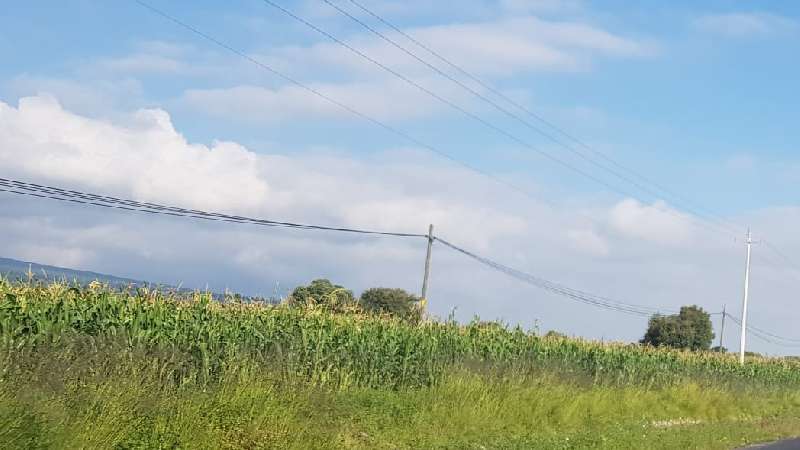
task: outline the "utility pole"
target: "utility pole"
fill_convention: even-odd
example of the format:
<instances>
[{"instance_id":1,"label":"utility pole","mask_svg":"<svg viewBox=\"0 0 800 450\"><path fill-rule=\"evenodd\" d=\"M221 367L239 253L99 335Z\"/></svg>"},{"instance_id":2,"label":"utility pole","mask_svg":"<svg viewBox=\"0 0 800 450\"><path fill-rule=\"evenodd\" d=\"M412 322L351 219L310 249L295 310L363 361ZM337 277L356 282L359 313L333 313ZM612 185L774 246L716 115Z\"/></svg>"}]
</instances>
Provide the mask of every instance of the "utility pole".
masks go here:
<instances>
[{"instance_id":1,"label":"utility pole","mask_svg":"<svg viewBox=\"0 0 800 450\"><path fill-rule=\"evenodd\" d=\"M427 250L424 275L422 289L421 298L425 303L427 300L427 295L430 272L431 259L433 240L433 224L429 225Z\"/></svg>"},{"instance_id":2,"label":"utility pole","mask_svg":"<svg viewBox=\"0 0 800 450\"><path fill-rule=\"evenodd\" d=\"M740 349L739 360L740 364L744 364L745 357L746 337L747 310L749 289L750 267L751 257L752 237L750 229L748 228L746 243L747 247L746 266L744 286L744 291L742 313L740 340Z\"/></svg>"},{"instance_id":3,"label":"utility pole","mask_svg":"<svg viewBox=\"0 0 800 450\"><path fill-rule=\"evenodd\" d=\"M726 305L723 305L722 315L722 319L720 333L719 348L719 352L722 353L724 339L723 341L724 330L725 328L726 310Z\"/></svg>"}]
</instances>

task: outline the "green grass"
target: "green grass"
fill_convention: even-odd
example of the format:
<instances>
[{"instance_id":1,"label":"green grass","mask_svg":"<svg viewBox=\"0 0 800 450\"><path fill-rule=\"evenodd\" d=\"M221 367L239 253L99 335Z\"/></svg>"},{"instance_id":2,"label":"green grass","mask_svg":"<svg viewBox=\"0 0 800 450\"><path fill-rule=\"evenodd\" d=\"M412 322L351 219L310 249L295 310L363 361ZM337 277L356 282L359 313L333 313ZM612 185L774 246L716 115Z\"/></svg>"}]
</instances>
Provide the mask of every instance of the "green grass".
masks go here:
<instances>
[{"instance_id":1,"label":"green grass","mask_svg":"<svg viewBox=\"0 0 800 450\"><path fill-rule=\"evenodd\" d=\"M411 323L356 313L332 314L321 310L211 303L207 296L171 297L155 292L114 292L98 286L83 290L62 284L11 283L0 280L0 448L465 448L726 448L800 433L800 369L791 361L755 358L742 367L725 355L681 352L628 345L603 345L579 340L549 339L495 324Z\"/></svg>"},{"instance_id":2,"label":"green grass","mask_svg":"<svg viewBox=\"0 0 800 450\"><path fill-rule=\"evenodd\" d=\"M763 389L741 392L688 383L655 389L638 386L599 386L584 378L566 379L550 369L524 375L493 371L453 370L433 387L399 390L362 387L335 389L290 379L260 363L241 359L212 384L196 381L175 382L164 376L164 362L173 356L148 354L142 350L126 350L118 342L82 341L66 353L56 348L21 354L14 351L14 361L6 365L4 380L0 388L0 444L5 448L468 448L730 448L736 445L800 432L800 395L795 390ZM702 423L660 428L654 422L688 418Z\"/></svg>"},{"instance_id":3,"label":"green grass","mask_svg":"<svg viewBox=\"0 0 800 450\"><path fill-rule=\"evenodd\" d=\"M517 367L523 370L530 367L553 366L563 371L585 374L603 383L662 385L683 380L710 377L719 382L785 386L800 385L800 365L796 362L774 359L753 359L744 367L729 355L648 348L635 345L606 345L573 339L543 338L520 329L510 329L495 323L473 323L465 327L449 322L430 322L414 325L400 320L354 313L334 314L322 310L215 303L206 295L170 297L154 291L113 292L101 287L81 289L62 284L43 285L0 281L0 343L17 346L34 346L59 340L72 334L95 336L119 336L130 345L173 350L188 353L195 366L202 368L200 376L213 380L231 356L244 355L276 361L286 371L316 383L344 387L353 385L387 388L431 386L452 366L470 364Z\"/></svg>"}]
</instances>

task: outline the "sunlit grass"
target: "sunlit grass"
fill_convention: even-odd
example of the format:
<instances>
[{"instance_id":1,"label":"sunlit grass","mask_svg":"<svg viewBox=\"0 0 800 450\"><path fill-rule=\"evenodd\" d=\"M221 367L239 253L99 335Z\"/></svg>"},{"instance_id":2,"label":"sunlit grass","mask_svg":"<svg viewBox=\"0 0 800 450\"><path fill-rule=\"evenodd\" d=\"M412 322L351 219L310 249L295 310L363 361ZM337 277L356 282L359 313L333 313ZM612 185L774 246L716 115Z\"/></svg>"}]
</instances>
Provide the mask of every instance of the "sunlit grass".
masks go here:
<instances>
[{"instance_id":1,"label":"sunlit grass","mask_svg":"<svg viewBox=\"0 0 800 450\"><path fill-rule=\"evenodd\" d=\"M778 359L753 359L742 367L731 356L707 352L693 352L645 347L634 344L601 344L577 339L543 338L518 328L511 329L492 323L477 322L464 326L451 322L424 322L416 325L402 320L356 313L331 313L321 309L214 302L208 294L180 295L142 289L117 293L98 285L83 289L59 283L44 284L0 282L0 343L17 347L34 347L42 343L56 342L67 335L115 336L125 340L129 345L183 352L191 356L192 365L203 369L197 376L212 380L231 356L244 355L275 362L285 371L316 383L344 387L353 385L378 387L431 386L451 367L469 365L507 367L522 371L543 366L558 367L562 372L591 377L596 382L659 385L685 379L710 378L719 381L771 385L800 384L800 371L797 363Z\"/></svg>"},{"instance_id":2,"label":"sunlit grass","mask_svg":"<svg viewBox=\"0 0 800 450\"><path fill-rule=\"evenodd\" d=\"M742 366L726 355L657 349L624 344L603 344L574 339L546 338L493 323L411 322L352 311L335 314L322 309L215 302L207 294L171 294L148 290L114 291L100 285L82 288L63 283L0 282L0 447L5 448L682 448L731 448L742 443L800 433L800 367L782 359L755 358Z\"/></svg>"}]
</instances>

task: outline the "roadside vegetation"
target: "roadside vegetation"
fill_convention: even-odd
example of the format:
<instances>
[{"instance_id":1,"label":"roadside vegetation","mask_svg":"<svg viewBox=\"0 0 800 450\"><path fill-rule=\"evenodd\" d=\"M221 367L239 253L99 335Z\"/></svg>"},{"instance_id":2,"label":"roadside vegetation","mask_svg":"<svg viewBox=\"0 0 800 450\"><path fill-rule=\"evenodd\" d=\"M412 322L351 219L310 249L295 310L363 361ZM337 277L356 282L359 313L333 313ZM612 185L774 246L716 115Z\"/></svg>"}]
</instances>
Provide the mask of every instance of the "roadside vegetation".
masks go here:
<instances>
[{"instance_id":1,"label":"roadside vegetation","mask_svg":"<svg viewBox=\"0 0 800 450\"><path fill-rule=\"evenodd\" d=\"M457 323L422 320L420 300L396 289L372 289L358 298L340 286L321 279L295 291L290 300L279 305L245 302L232 297L220 303L207 294L166 293L148 289L114 290L98 284L82 287L64 283L0 282L0 448L732 448L745 443L800 433L800 363L787 359L752 358L742 367L728 354L629 344L602 344L554 335L546 336L492 322Z\"/></svg>"}]
</instances>

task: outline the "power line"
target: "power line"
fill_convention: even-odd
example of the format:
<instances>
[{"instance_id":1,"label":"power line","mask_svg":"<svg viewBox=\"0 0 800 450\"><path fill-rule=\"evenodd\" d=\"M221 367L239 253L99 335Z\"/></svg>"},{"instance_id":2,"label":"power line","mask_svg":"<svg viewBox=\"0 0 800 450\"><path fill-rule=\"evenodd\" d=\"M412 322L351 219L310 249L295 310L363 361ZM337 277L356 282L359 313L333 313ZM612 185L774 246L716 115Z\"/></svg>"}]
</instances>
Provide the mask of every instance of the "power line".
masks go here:
<instances>
[{"instance_id":1,"label":"power line","mask_svg":"<svg viewBox=\"0 0 800 450\"><path fill-rule=\"evenodd\" d=\"M776 345L786 347L800 347L800 339L796 339L788 338L774 334L748 324L746 328L750 333L765 342ZM735 323L740 326L742 323L740 319L726 312L727 317L731 319Z\"/></svg>"},{"instance_id":2,"label":"power line","mask_svg":"<svg viewBox=\"0 0 800 450\"><path fill-rule=\"evenodd\" d=\"M0 192L65 202L86 206L94 206L142 213L164 215L182 218L216 221L231 223L320 231L341 232L371 235L408 238L430 238L425 234L379 231L355 228L337 227L253 218L132 200L96 194L10 179L0 178ZM605 309L641 317L648 317L655 314L678 313L673 309L622 302L556 283L502 264L455 245L444 239L433 235L434 240L493 269L536 287L571 299L586 304ZM783 346L800 346L800 339L786 338L748 324L747 329L754 335L767 342ZM741 324L738 318L724 313L737 324Z\"/></svg>"},{"instance_id":3,"label":"power line","mask_svg":"<svg viewBox=\"0 0 800 450\"><path fill-rule=\"evenodd\" d=\"M784 341L797 343L800 344L800 339L784 337L770 332L763 329L750 324L748 324L747 328L754 331L773 338ZM728 313L725 313L735 321L741 320L739 318L733 317Z\"/></svg>"},{"instance_id":4,"label":"power line","mask_svg":"<svg viewBox=\"0 0 800 450\"><path fill-rule=\"evenodd\" d=\"M463 107L429 89L417 82L364 53L356 48L271 0L261 0L266 4L281 12L346 49L429 96L472 119L503 136L578 174L599 184L624 197L632 196L638 198L606 181L591 174L553 155L534 146L525 140L469 111ZM657 209L684 219L685 216L667 208L663 208L658 205L654 205ZM707 223L727 233L731 231L712 222ZM706 222L700 222L691 216L687 216L691 219L706 226Z\"/></svg>"},{"instance_id":5,"label":"power line","mask_svg":"<svg viewBox=\"0 0 800 450\"><path fill-rule=\"evenodd\" d=\"M354 108L331 97L316 89L302 83L278 71L243 52L215 38L140 0L133 0L139 5L155 13L226 50L250 62L284 80L343 109L351 114L374 124L422 148L459 165L493 180L529 197L542 201L556 208L558 206L554 203L542 197L535 196L528 191L518 186L459 160L430 145L425 143L402 131L359 111ZM705 226L705 222L699 222L692 216L687 217L697 224ZM218 220L238 222L236 218L220 218ZM583 216L594 222L594 218L579 212ZM180 215L168 210L163 214ZM113 206L123 209L127 208L126 206ZM207 215L198 218L208 219ZM666 210L673 214L677 214L677 212ZM143 212L153 212L153 210L147 210ZM33 194L37 196L42 196L42 194ZM613 187L616 192L621 192ZM276 226L274 223L269 226ZM109 206L104 204L99 206ZM80 203L83 201L75 200Z\"/></svg>"},{"instance_id":6,"label":"power line","mask_svg":"<svg viewBox=\"0 0 800 450\"><path fill-rule=\"evenodd\" d=\"M640 173L621 164L602 152L591 147L575 136L565 131L536 113L447 58L429 46L423 43L388 20L368 8L356 0L349 0L353 5L399 34L429 54L519 110L585 149L593 153L617 168L653 186L659 191L688 204L694 204L701 213L691 208L683 208L699 217L706 216L710 222L720 224L720 228L730 233L738 233L729 227L742 228L733 222L711 211L683 196L649 179ZM536 127L529 122L509 111L479 92L422 58L414 52L403 46L330 0L322 0L327 4L378 37L473 95L479 98L505 114L594 165L613 174L619 178L657 197L661 195L651 189L588 157L578 150ZM763 241L766 246L790 265L796 271L800 274L800 266L773 244ZM776 266L773 261L768 261L770 265Z\"/></svg>"},{"instance_id":7,"label":"power line","mask_svg":"<svg viewBox=\"0 0 800 450\"><path fill-rule=\"evenodd\" d=\"M254 58L176 18L159 9L152 6L141 0L133 0L139 5L162 17L233 53L288 82L337 106L360 118L368 121L426 150L496 182L512 189L526 196L543 202L553 207L559 207L555 203L540 196L536 196L519 186L457 159L438 149L417 139L402 131L357 110L329 96L282 73ZM705 226L705 223L699 221L693 217L680 215L674 211L653 205L658 209L678 216L687 218L696 224ZM408 35L403 33L410 39L430 52L434 52ZM599 181L621 195L627 195L604 182ZM597 220L584 213L577 213L592 222ZM271 2L264 0L290 14L288 10L283 9ZM350 0L361 8L365 8L353 0ZM531 110L527 112L538 118ZM523 105L516 105L526 110ZM294 14L298 20L304 21ZM315 27L319 32L326 33ZM439 55L444 60L457 67ZM506 100L513 102L513 100L506 98ZM313 27L309 22L304 22ZM498 90L498 95L503 95Z\"/></svg>"},{"instance_id":8,"label":"power line","mask_svg":"<svg viewBox=\"0 0 800 450\"><path fill-rule=\"evenodd\" d=\"M530 122L516 114L432 64L339 6L330 0L322 0L328 5L391 45L483 101L508 116L593 165L652 195L657 199L662 194L599 162L559 139L535 126ZM408 39L418 46L475 82L485 89L501 98L512 105L578 143L583 147L593 152L617 167L628 172L674 197L678 197L665 188L656 184L639 174L619 164L601 152L592 149L578 139L573 137L491 86L420 42L399 28L354 0L350 0L354 5ZM726 223L709 214L712 222ZM683 208L699 216L704 216L691 208Z\"/></svg>"},{"instance_id":9,"label":"power line","mask_svg":"<svg viewBox=\"0 0 800 450\"><path fill-rule=\"evenodd\" d=\"M664 312L676 313L677 311L667 308L661 308L643 305L632 304L611 299L568 287L507 266L455 245L439 237L434 237L436 241L491 268L528 284L571 299L583 303L628 314L647 317Z\"/></svg>"},{"instance_id":10,"label":"power line","mask_svg":"<svg viewBox=\"0 0 800 450\"><path fill-rule=\"evenodd\" d=\"M138 212L196 219L254 225L324 231L342 232L360 234L400 237L427 238L427 235L421 234L379 231L362 229L316 225L245 217L163 205L94 194L8 179L0 178L0 192L4 192L73 203Z\"/></svg>"},{"instance_id":11,"label":"power line","mask_svg":"<svg viewBox=\"0 0 800 450\"><path fill-rule=\"evenodd\" d=\"M775 245L767 241L760 241L771 251L777 255L782 259L789 265L791 266L793 270L800 272L800 266L791 258L779 248Z\"/></svg>"},{"instance_id":12,"label":"power line","mask_svg":"<svg viewBox=\"0 0 800 450\"><path fill-rule=\"evenodd\" d=\"M281 72L236 48L149 4L142 0L132 0L137 4L157 15L226 50L287 82L340 108L357 117L373 124L429 152L476 173L527 197L544 203L555 209L559 208L558 204L544 197L536 195L514 183L508 181L460 160L433 146L420 140L409 134L384 122L358 110L324 93L319 90ZM717 231L709 227L706 223L702 222L691 216L682 216L671 210L666 210L670 213L687 219L696 225L701 226L717 235ZM597 223L597 219L581 211L576 211L577 214L592 223Z\"/></svg>"},{"instance_id":13,"label":"power line","mask_svg":"<svg viewBox=\"0 0 800 450\"><path fill-rule=\"evenodd\" d=\"M281 72L276 69L216 38L141 0L132 0L137 4L179 26L265 70L287 82L344 110L356 117L371 123L429 152L500 184L505 186L527 197L545 203L554 208L558 208L557 204L543 197L536 195L516 184L503 179L479 168L462 161L431 145L422 141L403 131L356 109L326 94L319 90ZM585 214L578 213L591 221L596 220Z\"/></svg>"},{"instance_id":14,"label":"power line","mask_svg":"<svg viewBox=\"0 0 800 450\"><path fill-rule=\"evenodd\" d=\"M762 267L765 267L773 271L778 272L785 273L797 280L800 280L800 267L788 256L777 247L763 240L759 243L765 244L766 248L785 261L785 264L761 253L754 255L753 258L764 263Z\"/></svg>"},{"instance_id":15,"label":"power line","mask_svg":"<svg viewBox=\"0 0 800 450\"><path fill-rule=\"evenodd\" d=\"M565 131L536 113L508 96L465 69L418 40L408 33L355 0L348 0L353 4L382 23L400 34L416 45L490 92L504 100L521 111L532 117L541 123L582 147L594 153L620 169L627 172L669 194L670 190L647 178L636 171L622 165L602 152L592 148L581 140ZM674 197L688 201L685 197L672 193ZM738 225L728 222L736 228L740 228Z\"/></svg>"},{"instance_id":16,"label":"power line","mask_svg":"<svg viewBox=\"0 0 800 450\"><path fill-rule=\"evenodd\" d=\"M253 218L159 204L119 198L10 179L0 178L0 192L72 203L85 206L94 206L143 213L165 215L183 218L216 221L231 223L323 231L343 232L372 235L429 239L429 235L408 233L380 231L353 228L335 227ZM552 282L503 265L459 247L434 235L433 239L494 269L538 287L583 303L638 316L648 316L666 309L620 302Z\"/></svg>"}]
</instances>

